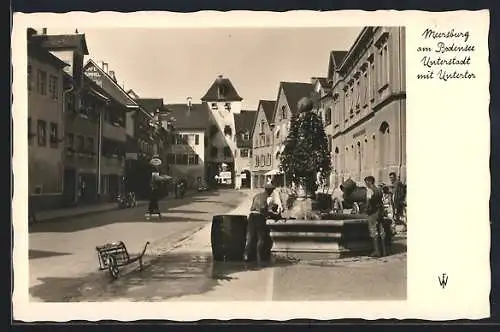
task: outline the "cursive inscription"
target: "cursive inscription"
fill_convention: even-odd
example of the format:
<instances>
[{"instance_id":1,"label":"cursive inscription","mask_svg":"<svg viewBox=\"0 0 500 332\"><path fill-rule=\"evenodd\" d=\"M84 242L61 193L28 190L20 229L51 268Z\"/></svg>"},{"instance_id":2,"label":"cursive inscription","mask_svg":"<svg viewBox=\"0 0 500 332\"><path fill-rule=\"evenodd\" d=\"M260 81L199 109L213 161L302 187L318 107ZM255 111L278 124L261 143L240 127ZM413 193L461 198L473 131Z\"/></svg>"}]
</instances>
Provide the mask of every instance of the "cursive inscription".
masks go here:
<instances>
[{"instance_id":1,"label":"cursive inscription","mask_svg":"<svg viewBox=\"0 0 500 332\"><path fill-rule=\"evenodd\" d=\"M418 46L416 51L423 54L420 59L420 63L424 70L417 74L417 79L426 80L430 80L437 79L442 81L465 80L476 79L476 75L469 69L476 46L470 40L470 35L469 31L457 31L454 29L447 31L438 31L428 28L422 32L421 36L427 45Z\"/></svg>"}]
</instances>

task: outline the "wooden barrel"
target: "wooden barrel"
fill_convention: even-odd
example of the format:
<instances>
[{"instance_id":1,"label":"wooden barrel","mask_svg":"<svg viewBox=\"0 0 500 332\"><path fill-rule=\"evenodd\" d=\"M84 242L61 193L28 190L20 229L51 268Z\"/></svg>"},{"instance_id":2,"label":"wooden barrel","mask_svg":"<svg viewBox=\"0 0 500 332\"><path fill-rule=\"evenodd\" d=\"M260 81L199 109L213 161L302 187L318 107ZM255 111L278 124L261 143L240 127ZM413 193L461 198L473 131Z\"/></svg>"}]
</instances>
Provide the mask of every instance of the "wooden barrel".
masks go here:
<instances>
[{"instance_id":1,"label":"wooden barrel","mask_svg":"<svg viewBox=\"0 0 500 332\"><path fill-rule=\"evenodd\" d=\"M214 261L242 261L244 253L246 237L247 219L247 215L217 215L212 218L211 237L211 241L212 253Z\"/></svg>"}]
</instances>

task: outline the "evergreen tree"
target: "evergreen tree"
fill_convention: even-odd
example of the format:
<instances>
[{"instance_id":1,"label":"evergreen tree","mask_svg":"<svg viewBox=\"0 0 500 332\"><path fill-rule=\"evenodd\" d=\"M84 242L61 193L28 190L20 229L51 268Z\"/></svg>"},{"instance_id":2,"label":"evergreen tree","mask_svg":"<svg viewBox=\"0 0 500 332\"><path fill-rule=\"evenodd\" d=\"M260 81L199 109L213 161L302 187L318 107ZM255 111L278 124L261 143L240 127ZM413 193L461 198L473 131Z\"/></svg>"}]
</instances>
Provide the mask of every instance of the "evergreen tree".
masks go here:
<instances>
[{"instance_id":1,"label":"evergreen tree","mask_svg":"<svg viewBox=\"0 0 500 332\"><path fill-rule=\"evenodd\" d=\"M318 171L320 174L320 180L325 181L329 175L331 170L331 160L328 145L327 137L325 133L322 121L318 115L312 112L313 104L309 98L303 99L299 103L299 113L292 116L290 130L285 143L285 147L281 157L281 169L284 173L287 179L303 185L308 193L313 193L318 189L317 178Z\"/></svg>"}]
</instances>

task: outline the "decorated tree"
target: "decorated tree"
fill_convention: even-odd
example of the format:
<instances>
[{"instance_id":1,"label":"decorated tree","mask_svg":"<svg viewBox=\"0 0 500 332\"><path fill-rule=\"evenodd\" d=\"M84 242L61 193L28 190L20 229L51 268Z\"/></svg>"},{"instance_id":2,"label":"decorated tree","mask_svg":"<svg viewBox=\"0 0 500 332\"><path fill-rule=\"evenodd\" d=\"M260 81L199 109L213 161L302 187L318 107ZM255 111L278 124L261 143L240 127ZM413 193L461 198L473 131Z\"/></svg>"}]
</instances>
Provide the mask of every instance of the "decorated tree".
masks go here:
<instances>
[{"instance_id":1,"label":"decorated tree","mask_svg":"<svg viewBox=\"0 0 500 332\"><path fill-rule=\"evenodd\" d=\"M287 179L292 181L299 186L302 186L308 196L314 193L318 187L318 174L320 181L325 181L329 175L331 168L331 160L328 145L327 137L325 133L322 121L319 116L312 111L313 107L313 101L309 98L302 98L298 104L298 114L294 114L291 119L291 124L289 133L285 143L285 147L281 157L281 168Z\"/></svg>"}]
</instances>

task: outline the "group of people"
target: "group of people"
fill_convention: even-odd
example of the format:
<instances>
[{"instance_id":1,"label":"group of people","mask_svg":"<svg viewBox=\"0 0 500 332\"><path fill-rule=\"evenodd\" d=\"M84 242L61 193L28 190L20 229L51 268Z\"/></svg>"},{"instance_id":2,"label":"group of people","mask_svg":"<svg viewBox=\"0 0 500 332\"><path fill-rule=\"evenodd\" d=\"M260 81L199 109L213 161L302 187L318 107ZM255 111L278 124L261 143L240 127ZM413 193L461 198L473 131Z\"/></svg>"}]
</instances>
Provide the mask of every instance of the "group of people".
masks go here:
<instances>
[{"instance_id":1,"label":"group of people","mask_svg":"<svg viewBox=\"0 0 500 332\"><path fill-rule=\"evenodd\" d=\"M402 183L395 172L389 173L390 185L381 184L377 187L374 176L368 176L364 178L366 189L366 195L360 212L367 214L369 235L372 240L373 248L372 256L377 257L387 256L385 221L390 220L391 224L391 232L395 233L395 224L403 224L403 231L406 231L406 185ZM279 219L284 209L284 203L286 199L282 196L283 192L282 188L278 188L272 183L268 183L265 187L263 192L256 194L253 198L248 219L248 224L244 260L251 260L253 251L257 253L257 262L269 260L272 243L266 223L266 219ZM346 187L340 186L344 195L348 195Z\"/></svg>"}]
</instances>

